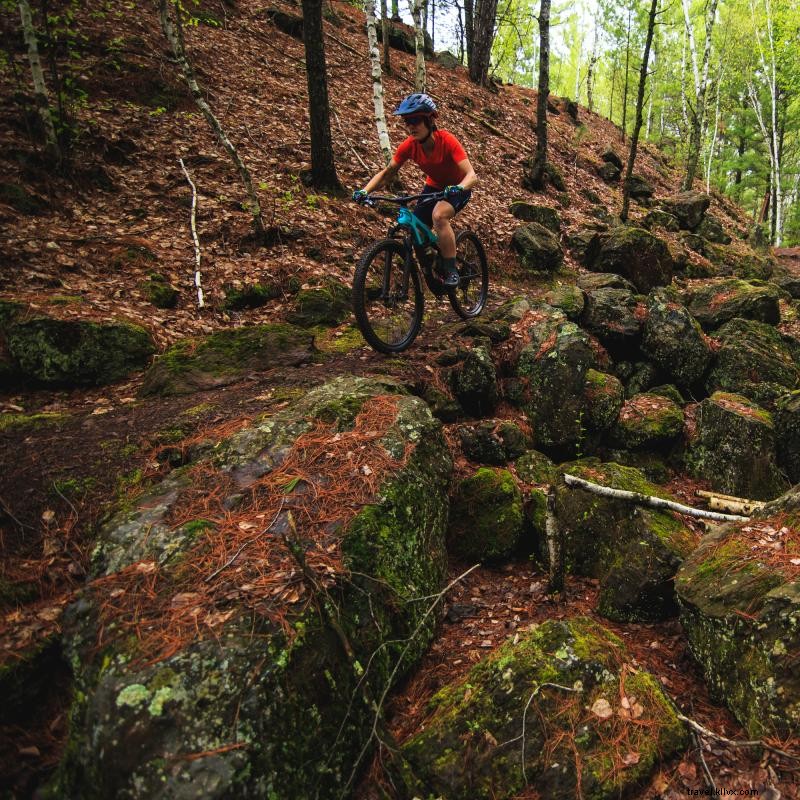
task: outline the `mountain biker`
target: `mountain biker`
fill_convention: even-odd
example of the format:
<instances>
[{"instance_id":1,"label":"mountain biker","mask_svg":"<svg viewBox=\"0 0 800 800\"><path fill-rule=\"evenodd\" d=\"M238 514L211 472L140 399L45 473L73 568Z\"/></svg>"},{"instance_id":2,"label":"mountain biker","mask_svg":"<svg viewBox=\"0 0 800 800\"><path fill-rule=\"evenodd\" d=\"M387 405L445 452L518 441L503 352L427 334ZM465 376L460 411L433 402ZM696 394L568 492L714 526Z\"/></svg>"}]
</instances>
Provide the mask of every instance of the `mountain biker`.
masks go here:
<instances>
[{"instance_id":1,"label":"mountain biker","mask_svg":"<svg viewBox=\"0 0 800 800\"><path fill-rule=\"evenodd\" d=\"M442 257L442 283L449 288L459 285L459 275L456 269L456 250L455 237L450 221L469 201L472 187L477 183L477 177L462 145L452 133L437 128L435 120L438 115L436 104L430 96L424 93L413 93L404 98L392 114L402 117L410 135L397 149L388 166L372 177L365 187L353 193L353 201L364 204L369 193L391 181L405 162L410 159L420 167L427 177L422 193L429 194L445 191L447 198L434 204L424 201L417 204L413 214L437 233L439 250Z\"/></svg>"}]
</instances>

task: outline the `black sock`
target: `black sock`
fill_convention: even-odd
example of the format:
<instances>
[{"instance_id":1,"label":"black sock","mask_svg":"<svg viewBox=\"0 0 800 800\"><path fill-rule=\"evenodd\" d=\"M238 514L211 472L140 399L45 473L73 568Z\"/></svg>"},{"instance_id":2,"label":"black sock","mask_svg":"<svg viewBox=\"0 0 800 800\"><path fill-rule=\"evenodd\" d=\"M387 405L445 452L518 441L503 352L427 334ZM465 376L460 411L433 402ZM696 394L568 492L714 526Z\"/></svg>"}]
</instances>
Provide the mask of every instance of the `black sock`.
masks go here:
<instances>
[{"instance_id":1,"label":"black sock","mask_svg":"<svg viewBox=\"0 0 800 800\"><path fill-rule=\"evenodd\" d=\"M456 265L456 260L455 256L450 258L443 258L442 261L443 268L447 271L451 269L455 269Z\"/></svg>"}]
</instances>

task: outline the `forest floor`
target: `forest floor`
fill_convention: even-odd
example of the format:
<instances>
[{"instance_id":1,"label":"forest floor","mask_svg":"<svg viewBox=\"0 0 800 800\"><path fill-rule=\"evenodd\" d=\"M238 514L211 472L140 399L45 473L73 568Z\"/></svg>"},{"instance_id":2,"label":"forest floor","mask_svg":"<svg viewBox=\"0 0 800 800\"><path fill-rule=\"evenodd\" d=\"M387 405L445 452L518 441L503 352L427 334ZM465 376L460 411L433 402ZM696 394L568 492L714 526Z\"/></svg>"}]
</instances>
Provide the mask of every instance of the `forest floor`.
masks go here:
<instances>
[{"instance_id":1,"label":"forest floor","mask_svg":"<svg viewBox=\"0 0 800 800\"><path fill-rule=\"evenodd\" d=\"M303 43L274 29L257 3L241 1L221 28L186 31L200 78L258 182L268 223L281 234L272 247L258 251L245 243L249 227L236 177L174 75L152 10L121 17L114 33L124 42L110 67L107 56L108 24L83 3L81 24L88 41L80 76L90 100L82 112L81 153L68 180L56 177L30 157L29 123L12 98L19 85L0 86L0 179L24 186L45 210L30 216L0 202L0 295L54 316L102 320L123 317L148 327L161 348L183 337L283 318L290 298L242 314L224 310L224 286L296 276L307 286L331 276L349 284L355 259L369 241L381 235L386 222L338 197L310 191L298 177L309 165ZM338 374L392 374L410 384L429 379L440 326L456 319L444 302L429 313L418 341L403 357L387 359L364 347L303 368L253 374L233 385L179 398L139 399L140 378L92 390L37 390L0 394L0 414L35 416L29 426L0 426L0 578L7 585L26 587L24 596L0 610L0 663L58 631L62 611L85 581L93 539L110 504L160 479L165 451L287 404L287 389L309 387ZM507 210L510 199L518 197L522 162L533 144L535 92L506 85L493 94L468 82L464 71L429 66L430 89L440 103L443 126L459 133L481 178L480 188L456 224L474 227L486 244L491 266L491 308L517 291L542 295L555 279L523 276L507 244L518 223ZM400 740L424 724L426 704L432 693L518 631L546 619L596 613L596 583L570 577L565 595L557 600L547 595L545 576L528 561L476 570L451 591L438 637L419 668L391 698L390 728ZM360 12L335 0L338 22L325 24L337 167L344 185L362 187L380 162L372 121L370 81ZM758 789L761 796L800 798L798 766L763 751L706 740L660 770L639 798L679 798L712 782L721 789ZM28 715L0 725L0 791L27 798L59 759L66 737L70 682L68 667L55 657L38 702ZM625 154L617 127L582 108L579 127L563 114L550 117L552 157L563 171L569 191L526 198L558 208L567 230L592 221L597 202L613 211L620 204L619 191L595 177L598 153L610 146ZM635 662L656 674L684 714L724 736L743 740L744 733L727 711L710 699L678 623L613 625L597 617L626 641ZM187 225L191 195L177 158L182 156L199 189L199 222L207 307L198 309L191 286L194 252ZM677 190L678 178L666 156L646 145L636 166L662 197ZM182 290L177 310L161 311L143 302L141 284L154 269ZM394 74L385 80L388 106L408 92L414 57L392 50ZM748 223L728 200L715 194L714 210L731 230L741 233ZM374 797L382 778L377 760L358 789L361 800ZM685 502L696 505L696 483L677 475L670 488ZM453 455L459 473L474 467L457 450ZM559 280L568 280L580 270L569 258ZM398 122L389 121L394 144L403 138ZM464 565L453 562L450 576L461 575Z\"/></svg>"}]
</instances>

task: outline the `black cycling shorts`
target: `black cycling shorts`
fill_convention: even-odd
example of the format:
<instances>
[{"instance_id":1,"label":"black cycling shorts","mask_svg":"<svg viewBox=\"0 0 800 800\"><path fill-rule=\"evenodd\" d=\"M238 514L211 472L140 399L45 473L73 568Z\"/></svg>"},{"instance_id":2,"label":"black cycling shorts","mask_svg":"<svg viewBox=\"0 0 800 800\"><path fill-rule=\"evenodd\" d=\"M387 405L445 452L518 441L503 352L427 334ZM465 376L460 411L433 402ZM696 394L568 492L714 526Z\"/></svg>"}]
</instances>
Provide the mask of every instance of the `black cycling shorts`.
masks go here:
<instances>
[{"instance_id":1,"label":"black cycling shorts","mask_svg":"<svg viewBox=\"0 0 800 800\"><path fill-rule=\"evenodd\" d=\"M436 202L427 201L423 200L418 201L413 214L429 227L432 227L432 215ZM457 214L466 205L471 196L471 190L461 190L455 195L448 198L445 202L449 202L454 208ZM438 193L443 191L426 184L423 188L422 194L429 194Z\"/></svg>"}]
</instances>

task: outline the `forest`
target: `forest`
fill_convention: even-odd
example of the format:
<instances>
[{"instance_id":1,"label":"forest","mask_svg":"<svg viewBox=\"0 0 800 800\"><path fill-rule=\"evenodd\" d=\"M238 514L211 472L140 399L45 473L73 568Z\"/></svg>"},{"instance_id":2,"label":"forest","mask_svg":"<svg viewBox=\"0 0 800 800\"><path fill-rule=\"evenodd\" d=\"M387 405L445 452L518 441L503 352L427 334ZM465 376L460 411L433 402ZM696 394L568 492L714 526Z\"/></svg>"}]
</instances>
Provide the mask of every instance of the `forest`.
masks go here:
<instances>
[{"instance_id":1,"label":"forest","mask_svg":"<svg viewBox=\"0 0 800 800\"><path fill-rule=\"evenodd\" d=\"M669 800L702 795L800 799L800 46L800 16L790 0L578 0L356 0L0 0L0 727L0 798L225 798L397 800ZM420 248L391 200L419 191L424 173L409 162L369 205L359 193L405 143L427 130L434 145L457 137L478 180L454 219L456 284L447 289L434 270L445 263L444 238ZM437 117L393 113L406 99L420 95Z\"/></svg>"}]
</instances>

